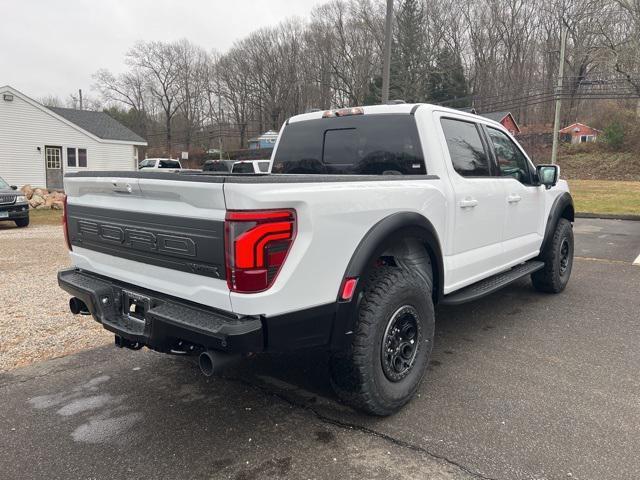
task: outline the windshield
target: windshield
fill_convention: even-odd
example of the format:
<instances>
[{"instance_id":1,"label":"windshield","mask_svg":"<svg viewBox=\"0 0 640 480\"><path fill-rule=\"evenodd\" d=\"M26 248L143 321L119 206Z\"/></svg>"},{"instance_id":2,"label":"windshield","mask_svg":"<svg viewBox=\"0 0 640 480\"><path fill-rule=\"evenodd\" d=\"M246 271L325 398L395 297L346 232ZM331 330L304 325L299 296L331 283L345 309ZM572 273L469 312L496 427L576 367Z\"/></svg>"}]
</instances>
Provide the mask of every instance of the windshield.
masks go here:
<instances>
[{"instance_id":1,"label":"windshield","mask_svg":"<svg viewBox=\"0 0 640 480\"><path fill-rule=\"evenodd\" d=\"M426 173L424 161L414 117L407 114L386 114L364 115L325 118L291 123L285 127L274 157L272 173L337 174L402 174L409 175Z\"/></svg>"},{"instance_id":2,"label":"windshield","mask_svg":"<svg viewBox=\"0 0 640 480\"><path fill-rule=\"evenodd\" d=\"M229 169L226 163L218 161L213 161L215 162L207 162L203 167L203 171L206 171L229 172Z\"/></svg>"},{"instance_id":3,"label":"windshield","mask_svg":"<svg viewBox=\"0 0 640 480\"><path fill-rule=\"evenodd\" d=\"M10 187L8 183L2 178L0 176L0 189L9 189Z\"/></svg>"},{"instance_id":4,"label":"windshield","mask_svg":"<svg viewBox=\"0 0 640 480\"><path fill-rule=\"evenodd\" d=\"M254 168L252 163L250 162L241 162L234 164L232 169L232 173L254 173Z\"/></svg>"},{"instance_id":5,"label":"windshield","mask_svg":"<svg viewBox=\"0 0 640 480\"><path fill-rule=\"evenodd\" d=\"M180 164L178 161L174 160L160 160L159 163L158 168L171 168L175 169L180 168Z\"/></svg>"},{"instance_id":6,"label":"windshield","mask_svg":"<svg viewBox=\"0 0 640 480\"><path fill-rule=\"evenodd\" d=\"M155 163L155 160L147 159L145 159L139 163L139 168L152 167L154 167Z\"/></svg>"}]
</instances>

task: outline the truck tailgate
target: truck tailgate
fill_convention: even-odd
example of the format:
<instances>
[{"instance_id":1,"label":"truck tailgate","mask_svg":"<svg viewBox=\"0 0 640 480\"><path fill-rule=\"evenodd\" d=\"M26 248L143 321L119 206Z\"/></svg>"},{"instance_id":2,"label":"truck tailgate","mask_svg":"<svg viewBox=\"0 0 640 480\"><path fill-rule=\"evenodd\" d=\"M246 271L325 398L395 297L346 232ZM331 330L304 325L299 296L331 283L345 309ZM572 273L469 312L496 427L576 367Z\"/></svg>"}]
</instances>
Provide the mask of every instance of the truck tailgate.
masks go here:
<instances>
[{"instance_id":1,"label":"truck tailgate","mask_svg":"<svg viewBox=\"0 0 640 480\"><path fill-rule=\"evenodd\" d=\"M231 310L224 263L224 228L225 206L222 177L210 176L188 176L177 178L161 172L156 178L152 175L136 178L101 176L65 176L65 190L68 196L67 211L69 238L72 248L71 256L75 266L102 275L198 303L226 310Z\"/></svg>"}]
</instances>

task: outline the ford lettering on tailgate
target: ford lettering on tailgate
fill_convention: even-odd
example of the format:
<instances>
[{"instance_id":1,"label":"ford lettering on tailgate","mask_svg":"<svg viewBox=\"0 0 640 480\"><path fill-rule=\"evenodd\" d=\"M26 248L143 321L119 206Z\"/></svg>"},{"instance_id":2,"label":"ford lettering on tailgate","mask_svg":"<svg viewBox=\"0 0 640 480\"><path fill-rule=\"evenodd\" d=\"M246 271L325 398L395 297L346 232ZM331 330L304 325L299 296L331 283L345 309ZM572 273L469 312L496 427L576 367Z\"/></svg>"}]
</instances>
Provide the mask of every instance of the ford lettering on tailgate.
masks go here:
<instances>
[{"instance_id":1,"label":"ford lettering on tailgate","mask_svg":"<svg viewBox=\"0 0 640 480\"><path fill-rule=\"evenodd\" d=\"M217 278L224 278L224 258L223 221L218 221L120 211L72 205L68 205L68 216L70 240L72 245L140 262Z\"/></svg>"},{"instance_id":2,"label":"ford lettering on tailgate","mask_svg":"<svg viewBox=\"0 0 640 480\"><path fill-rule=\"evenodd\" d=\"M156 251L181 256L193 257L196 256L196 243L190 238L181 236L158 233L127 227L110 224L102 224L90 221L80 220L78 223L78 232L81 237L97 237L106 242L111 242L115 244L121 244L136 249L146 251Z\"/></svg>"}]
</instances>

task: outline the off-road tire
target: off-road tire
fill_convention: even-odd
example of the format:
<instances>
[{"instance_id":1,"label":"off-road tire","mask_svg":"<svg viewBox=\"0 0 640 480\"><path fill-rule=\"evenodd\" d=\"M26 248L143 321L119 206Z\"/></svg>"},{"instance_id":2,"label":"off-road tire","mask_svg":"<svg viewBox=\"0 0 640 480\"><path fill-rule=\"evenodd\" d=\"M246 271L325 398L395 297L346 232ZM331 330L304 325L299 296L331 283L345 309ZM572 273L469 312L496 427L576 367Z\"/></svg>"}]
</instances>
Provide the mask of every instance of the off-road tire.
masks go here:
<instances>
[{"instance_id":1,"label":"off-road tire","mask_svg":"<svg viewBox=\"0 0 640 480\"><path fill-rule=\"evenodd\" d=\"M21 228L26 227L29 225L29 217L25 218L22 218L14 220L15 223L17 227Z\"/></svg>"},{"instance_id":2,"label":"off-road tire","mask_svg":"<svg viewBox=\"0 0 640 480\"><path fill-rule=\"evenodd\" d=\"M533 285L537 290L548 293L559 293L564 290L570 278L572 267L574 251L574 237L571 223L566 218L560 218L557 224L552 238L550 242L540 255L539 259L545 263L544 267L531 275ZM565 244L568 251L564 252Z\"/></svg>"},{"instance_id":3,"label":"off-road tire","mask_svg":"<svg viewBox=\"0 0 640 480\"><path fill-rule=\"evenodd\" d=\"M330 363L331 382L336 393L342 400L355 408L370 414L385 416L396 412L412 398L419 386L429 361L433 342L435 317L432 296L432 276L424 277L400 267L383 266L375 269L366 281L361 302L357 312L357 318L352 341L347 351L332 355ZM384 368L382 341L389 338L387 333L394 315L405 310L416 326L416 350L411 365L402 377L393 381L389 379L389 362Z\"/></svg>"}]
</instances>

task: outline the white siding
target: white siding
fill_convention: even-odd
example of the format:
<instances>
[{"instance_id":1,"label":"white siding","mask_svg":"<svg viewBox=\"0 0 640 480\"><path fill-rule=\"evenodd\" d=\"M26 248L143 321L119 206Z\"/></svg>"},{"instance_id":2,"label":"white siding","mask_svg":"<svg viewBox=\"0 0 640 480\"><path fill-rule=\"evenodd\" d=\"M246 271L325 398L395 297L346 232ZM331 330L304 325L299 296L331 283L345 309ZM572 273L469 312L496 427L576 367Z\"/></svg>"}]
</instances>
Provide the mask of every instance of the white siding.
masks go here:
<instances>
[{"instance_id":1,"label":"white siding","mask_svg":"<svg viewBox=\"0 0 640 480\"><path fill-rule=\"evenodd\" d=\"M0 91L0 174L9 184L41 186L46 186L44 151L45 146L60 146L63 150L63 171L92 170L134 170L136 166L134 158L135 147L131 144L103 143L98 141L15 95L12 102L4 101ZM67 147L87 148L87 169L67 167Z\"/></svg>"}]
</instances>

